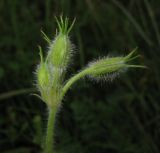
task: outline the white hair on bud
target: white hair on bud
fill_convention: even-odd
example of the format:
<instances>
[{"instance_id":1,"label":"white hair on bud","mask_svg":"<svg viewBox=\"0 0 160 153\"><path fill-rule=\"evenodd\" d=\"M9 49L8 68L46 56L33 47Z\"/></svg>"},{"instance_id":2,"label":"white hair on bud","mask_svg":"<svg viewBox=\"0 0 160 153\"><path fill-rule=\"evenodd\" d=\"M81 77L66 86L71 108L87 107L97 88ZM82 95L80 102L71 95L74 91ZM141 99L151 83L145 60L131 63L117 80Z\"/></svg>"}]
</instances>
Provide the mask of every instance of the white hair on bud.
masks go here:
<instances>
[{"instance_id":1,"label":"white hair on bud","mask_svg":"<svg viewBox=\"0 0 160 153\"><path fill-rule=\"evenodd\" d=\"M108 56L98 57L98 60L97 58L93 60L91 60L93 61L88 63L88 67L92 66L97 63L97 62L102 60L106 60L110 58L114 58L116 56L110 55L106 55ZM117 56L120 57L126 57L124 56Z\"/></svg>"},{"instance_id":2,"label":"white hair on bud","mask_svg":"<svg viewBox=\"0 0 160 153\"><path fill-rule=\"evenodd\" d=\"M67 56L65 55L67 57L65 57L68 62L64 69L66 70L66 68L68 68L72 63L72 58L75 52L74 53L75 47L75 46L71 41L69 36L65 36L67 37L67 41L70 43L68 43L69 45L69 49L68 47L69 51L67 52ZM58 33L54 39L53 39L51 43L48 47L48 56L47 54L48 58L52 53L52 48L54 45L58 35Z\"/></svg>"},{"instance_id":3,"label":"white hair on bud","mask_svg":"<svg viewBox=\"0 0 160 153\"><path fill-rule=\"evenodd\" d=\"M115 72L110 72L105 74L101 74L97 76L91 75L87 75L87 77L93 81L96 81L97 83L102 82L109 82L110 81L111 82L115 79L120 76L120 73L125 73L123 72L127 71L127 68L124 68Z\"/></svg>"}]
</instances>

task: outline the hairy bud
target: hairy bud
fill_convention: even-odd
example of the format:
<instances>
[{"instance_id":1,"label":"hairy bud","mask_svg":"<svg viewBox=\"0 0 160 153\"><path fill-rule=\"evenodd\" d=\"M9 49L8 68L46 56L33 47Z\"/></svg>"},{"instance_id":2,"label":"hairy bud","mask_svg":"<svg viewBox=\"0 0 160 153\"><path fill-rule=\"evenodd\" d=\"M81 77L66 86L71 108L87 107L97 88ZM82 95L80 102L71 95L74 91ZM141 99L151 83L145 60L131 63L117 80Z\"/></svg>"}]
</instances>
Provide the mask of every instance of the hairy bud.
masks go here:
<instances>
[{"instance_id":1,"label":"hairy bud","mask_svg":"<svg viewBox=\"0 0 160 153\"><path fill-rule=\"evenodd\" d=\"M89 76L96 79L109 79L106 77L112 76L110 77L114 76L115 77L117 73L125 71L128 67L142 67L144 66L134 65L130 65L128 62L138 57L139 56L134 56L134 54L136 50L135 48L135 50L131 52L131 53L124 57L109 57L98 60L94 62L89 63L86 73Z\"/></svg>"},{"instance_id":2,"label":"hairy bud","mask_svg":"<svg viewBox=\"0 0 160 153\"><path fill-rule=\"evenodd\" d=\"M38 84L40 88L44 88L48 87L50 83L49 78L49 72L46 64L45 63L41 63L38 68L37 72Z\"/></svg>"},{"instance_id":3,"label":"hairy bud","mask_svg":"<svg viewBox=\"0 0 160 153\"><path fill-rule=\"evenodd\" d=\"M47 65L43 60L42 50L41 47L39 47L40 53L39 52L41 60L39 66L38 64L37 73L37 79L38 87L41 89L48 87L50 83L50 76L49 71Z\"/></svg>"},{"instance_id":4,"label":"hairy bud","mask_svg":"<svg viewBox=\"0 0 160 153\"><path fill-rule=\"evenodd\" d=\"M69 60L71 56L72 46L71 48L71 43L69 39L68 35L63 34L59 33L56 37L52 44L51 44L48 56L48 60L53 66L65 68L67 67Z\"/></svg>"},{"instance_id":5,"label":"hairy bud","mask_svg":"<svg viewBox=\"0 0 160 153\"><path fill-rule=\"evenodd\" d=\"M61 69L65 69L68 65L72 54L72 45L71 43L68 35L74 23L74 20L70 26L69 27L68 21L68 17L67 19L66 17L64 21L61 16L59 21L56 17L56 19L58 26L58 34L55 38L53 42L52 41L49 48L49 52L47 58L48 62L52 64L53 66L63 68Z\"/></svg>"},{"instance_id":6,"label":"hairy bud","mask_svg":"<svg viewBox=\"0 0 160 153\"><path fill-rule=\"evenodd\" d=\"M58 30L56 36L53 41L50 40L46 34L42 31L45 40L48 42L49 46L49 50L47 55L45 59L43 59L42 50L40 46L39 48L41 61L37 69L36 78L37 76L37 86L41 94L41 98L49 105L51 106L54 100L55 101L60 98L57 98L61 90L65 72L70 60L72 52L72 45L69 39L68 35L73 26L75 20L73 21L71 25L69 25L68 20L68 18L63 19L61 15L59 21L56 17L56 19L58 26Z\"/></svg>"}]
</instances>

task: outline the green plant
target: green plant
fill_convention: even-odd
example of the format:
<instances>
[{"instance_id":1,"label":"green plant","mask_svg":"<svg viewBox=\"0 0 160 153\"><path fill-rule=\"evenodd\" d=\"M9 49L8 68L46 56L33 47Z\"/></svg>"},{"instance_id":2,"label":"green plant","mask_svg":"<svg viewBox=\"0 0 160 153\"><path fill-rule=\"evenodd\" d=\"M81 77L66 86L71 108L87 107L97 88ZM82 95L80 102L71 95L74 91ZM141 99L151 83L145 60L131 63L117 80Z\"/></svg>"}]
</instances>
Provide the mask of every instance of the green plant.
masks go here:
<instances>
[{"instance_id":1,"label":"green plant","mask_svg":"<svg viewBox=\"0 0 160 153\"><path fill-rule=\"evenodd\" d=\"M134 50L126 56L122 57L106 57L89 63L88 66L70 78L69 80L65 81L65 77L66 71L69 65L72 58L73 50L72 44L69 38L69 34L74 24L75 20L70 24L68 18L63 19L61 15L60 19L56 19L58 25L58 29L55 36L54 41L51 41L43 31L44 39L49 43L49 50L45 59L42 53L42 49L43 48L39 47L40 53L40 63L38 66L36 75L37 79L37 87L41 95L39 96L47 105L49 114L48 117L48 121L46 134L44 146L44 153L52 153L54 148L53 149L54 137L54 125L56 117L56 114L59 108L66 93L73 84L80 79L86 77L86 76L94 80L103 80L112 79L116 77L120 73L126 71L126 69L131 67L134 68L144 68L144 66L130 64L128 63L138 57L138 55L134 55L136 50Z\"/></svg>"}]
</instances>

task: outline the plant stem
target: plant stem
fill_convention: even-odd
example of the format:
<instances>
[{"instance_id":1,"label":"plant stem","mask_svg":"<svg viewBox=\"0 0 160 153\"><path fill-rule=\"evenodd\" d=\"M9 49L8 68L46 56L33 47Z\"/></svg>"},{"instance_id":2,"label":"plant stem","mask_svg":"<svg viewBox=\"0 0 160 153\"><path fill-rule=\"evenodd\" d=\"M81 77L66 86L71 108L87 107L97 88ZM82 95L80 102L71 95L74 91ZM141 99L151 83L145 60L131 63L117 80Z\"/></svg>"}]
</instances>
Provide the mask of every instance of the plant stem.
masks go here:
<instances>
[{"instance_id":1,"label":"plant stem","mask_svg":"<svg viewBox=\"0 0 160 153\"><path fill-rule=\"evenodd\" d=\"M66 93L71 86L73 84L78 80L84 77L85 76L88 69L85 69L82 71L70 78L64 86L62 90L62 93L61 98L63 98Z\"/></svg>"},{"instance_id":2,"label":"plant stem","mask_svg":"<svg viewBox=\"0 0 160 153\"><path fill-rule=\"evenodd\" d=\"M46 137L44 149L44 153L53 153L54 138L54 129L56 114L56 109L54 108L50 108L49 113L47 127L46 133Z\"/></svg>"}]
</instances>

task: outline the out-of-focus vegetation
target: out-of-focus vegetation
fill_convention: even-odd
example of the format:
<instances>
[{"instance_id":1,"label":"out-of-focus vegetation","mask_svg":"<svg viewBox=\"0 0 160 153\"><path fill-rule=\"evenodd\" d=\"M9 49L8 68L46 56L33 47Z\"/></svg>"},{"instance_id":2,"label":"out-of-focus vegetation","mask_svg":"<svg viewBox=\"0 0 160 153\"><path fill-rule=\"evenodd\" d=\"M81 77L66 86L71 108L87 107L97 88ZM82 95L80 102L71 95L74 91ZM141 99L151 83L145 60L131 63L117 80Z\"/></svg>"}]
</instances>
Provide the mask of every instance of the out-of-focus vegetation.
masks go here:
<instances>
[{"instance_id":1,"label":"out-of-focus vegetation","mask_svg":"<svg viewBox=\"0 0 160 153\"><path fill-rule=\"evenodd\" d=\"M160 106L159 102L160 96L160 71L159 67L160 63L160 25L159 21L160 15L160 1L156 0L131 0L127 1L123 0L77 0L73 1L69 0L48 0L44 1L36 0L32 1L24 0L1 0L0 3L0 100L0 153L39 153L41 149L40 145L43 140L42 133L44 132L46 119L47 110L40 100L30 95L34 90L33 86L34 82L34 76L33 72L39 59L37 45L41 44L47 51L46 44L42 37L41 29L52 38L55 34L55 23L54 16L63 13L72 19L76 17L76 23L72 32L71 38L75 45L75 59L68 73L74 73L79 68L85 65L90 60L98 56L103 57L109 53L111 56L116 54L125 55L138 45L139 52L142 56L138 62L149 67L149 70L132 70L113 82L103 83L99 85L86 80L79 81L66 96L64 101L63 107L57 116L56 133L56 148L61 153L132 153L160 153L159 141L160 135Z\"/></svg>"}]
</instances>

